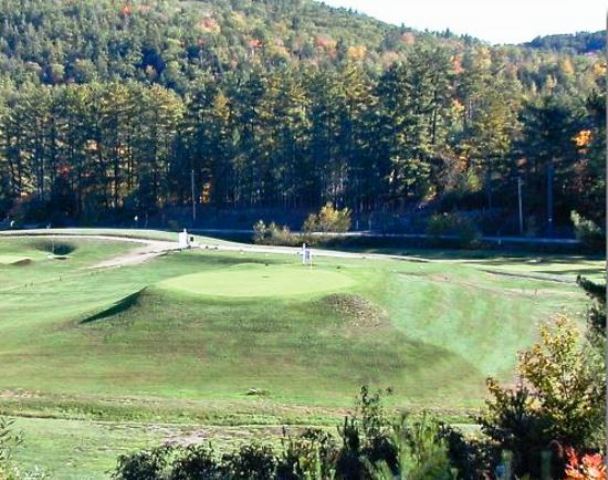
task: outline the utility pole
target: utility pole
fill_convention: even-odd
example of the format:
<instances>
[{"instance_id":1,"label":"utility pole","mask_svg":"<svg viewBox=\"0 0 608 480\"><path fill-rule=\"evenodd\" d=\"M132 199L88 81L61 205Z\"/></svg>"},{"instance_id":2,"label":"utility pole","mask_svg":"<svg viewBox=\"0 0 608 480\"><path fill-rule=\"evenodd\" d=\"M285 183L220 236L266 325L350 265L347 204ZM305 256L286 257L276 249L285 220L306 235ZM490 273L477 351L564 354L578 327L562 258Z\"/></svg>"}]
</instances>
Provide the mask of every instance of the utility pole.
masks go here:
<instances>
[{"instance_id":1,"label":"utility pole","mask_svg":"<svg viewBox=\"0 0 608 480\"><path fill-rule=\"evenodd\" d=\"M553 194L554 172L554 164L555 160L551 158L551 160L547 167L547 212L548 234L550 237L553 236L554 224L554 198Z\"/></svg>"},{"instance_id":2,"label":"utility pole","mask_svg":"<svg viewBox=\"0 0 608 480\"><path fill-rule=\"evenodd\" d=\"M518 199L519 221L519 227L520 235L524 236L524 226L523 203L523 197L522 193L523 185L523 180L520 175L518 178Z\"/></svg>"},{"instance_id":3,"label":"utility pole","mask_svg":"<svg viewBox=\"0 0 608 480\"><path fill-rule=\"evenodd\" d=\"M191 185L192 207L192 217L193 227L194 225L197 217L196 204L196 198L195 177L195 172L193 168L191 171Z\"/></svg>"}]
</instances>

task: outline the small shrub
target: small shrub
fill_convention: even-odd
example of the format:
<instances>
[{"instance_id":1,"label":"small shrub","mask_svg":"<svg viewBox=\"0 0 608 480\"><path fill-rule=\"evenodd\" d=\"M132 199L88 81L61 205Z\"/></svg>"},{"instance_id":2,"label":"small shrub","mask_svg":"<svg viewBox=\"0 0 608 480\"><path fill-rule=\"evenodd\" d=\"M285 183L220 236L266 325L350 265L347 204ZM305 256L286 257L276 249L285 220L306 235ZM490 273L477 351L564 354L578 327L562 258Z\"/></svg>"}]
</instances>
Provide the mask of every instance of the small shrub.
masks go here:
<instances>
[{"instance_id":1,"label":"small shrub","mask_svg":"<svg viewBox=\"0 0 608 480\"><path fill-rule=\"evenodd\" d=\"M397 479L420 480L449 480L458 478L458 472L452 466L449 451L449 444L442 432L442 425L425 412L420 419L410 422L406 416L402 416L401 421L394 424L389 438L396 452L396 464L392 467L386 462L380 462L373 465L372 476L375 480L393 480Z\"/></svg>"},{"instance_id":2,"label":"small shrub","mask_svg":"<svg viewBox=\"0 0 608 480\"><path fill-rule=\"evenodd\" d=\"M164 480L167 476L167 471L171 461L171 457L174 452L173 448L167 446L163 446L149 450L146 450L132 454L119 456L118 463L112 479L119 480Z\"/></svg>"},{"instance_id":3,"label":"small shrub","mask_svg":"<svg viewBox=\"0 0 608 480\"><path fill-rule=\"evenodd\" d=\"M480 233L474 222L469 218L463 215L455 213L434 214L428 221L427 226L426 233L433 237L439 238L443 236L455 236L465 246L471 246L480 238Z\"/></svg>"},{"instance_id":4,"label":"small shrub","mask_svg":"<svg viewBox=\"0 0 608 480\"><path fill-rule=\"evenodd\" d=\"M22 442L22 436L14 431L14 420L3 417L0 417L0 479L15 480L18 478L16 468L13 462L13 454L14 448L18 447Z\"/></svg>"},{"instance_id":5,"label":"small shrub","mask_svg":"<svg viewBox=\"0 0 608 480\"><path fill-rule=\"evenodd\" d=\"M232 480L267 480L273 478L277 463L272 448L267 446L254 443L242 446L238 452L229 454L223 456L223 478L229 478Z\"/></svg>"},{"instance_id":6,"label":"small shrub","mask_svg":"<svg viewBox=\"0 0 608 480\"><path fill-rule=\"evenodd\" d=\"M309 233L313 232L334 233L340 233L349 231L352 223L351 216L351 212L347 207L341 210L336 208L330 201L324 205L317 214L311 214L306 220L303 225L302 230Z\"/></svg>"},{"instance_id":7,"label":"small shrub","mask_svg":"<svg viewBox=\"0 0 608 480\"><path fill-rule=\"evenodd\" d=\"M386 464L391 471L396 471L397 465L397 452L396 447L391 441L391 430L392 426L389 418L385 414L382 403L382 396L383 392L379 391L372 393L367 386L362 386L358 400L356 412L353 416L345 418L344 424L338 431L343 443L336 464L336 473L339 478L366 478L371 474L372 466L378 463Z\"/></svg>"},{"instance_id":8,"label":"small shrub","mask_svg":"<svg viewBox=\"0 0 608 480\"><path fill-rule=\"evenodd\" d=\"M294 437L287 436L284 430L282 443L283 451L278 460L276 475L277 480L295 480L304 479L327 480L334 478L334 466L338 451L333 438L326 432L316 429L308 429L298 436Z\"/></svg>"},{"instance_id":9,"label":"small shrub","mask_svg":"<svg viewBox=\"0 0 608 480\"><path fill-rule=\"evenodd\" d=\"M278 245L289 246L295 246L302 242L299 235L293 234L287 226L282 226L272 222L267 226L264 221L260 220L254 226L254 243L258 244L280 246Z\"/></svg>"},{"instance_id":10,"label":"small shrub","mask_svg":"<svg viewBox=\"0 0 608 480\"><path fill-rule=\"evenodd\" d=\"M602 348L601 342L606 338L606 284L597 284L583 277L577 276L577 283L585 292L591 301L588 311L588 337L595 343L599 343L598 348Z\"/></svg>"},{"instance_id":11,"label":"small shrub","mask_svg":"<svg viewBox=\"0 0 608 480\"><path fill-rule=\"evenodd\" d=\"M541 453L550 443L553 439L550 430L550 421L545 413L535 408L535 398L532 392L526 387L522 385L512 389L503 389L494 380L488 379L488 388L493 400L487 403L487 408L482 417L477 419L482 428L482 432L495 443L494 458L497 462L501 449L512 451L515 473L520 476L529 473L539 476Z\"/></svg>"},{"instance_id":12,"label":"small shrub","mask_svg":"<svg viewBox=\"0 0 608 480\"><path fill-rule=\"evenodd\" d=\"M576 238L584 244L587 247L594 250L600 250L604 248L606 239L603 230L593 221L585 218L575 211L571 211L571 219L574 226Z\"/></svg>"},{"instance_id":13,"label":"small shrub","mask_svg":"<svg viewBox=\"0 0 608 480\"><path fill-rule=\"evenodd\" d=\"M182 455L174 462L172 471L168 480L196 480L200 479L215 480L223 479L221 467L215 457L213 450L209 447L199 445L197 446L190 446L186 448Z\"/></svg>"},{"instance_id":14,"label":"small shrub","mask_svg":"<svg viewBox=\"0 0 608 480\"><path fill-rule=\"evenodd\" d=\"M254 238L253 236L254 243L259 244L263 244L265 243L268 231L268 228L263 220L259 220L259 221L255 223L253 227L254 233Z\"/></svg>"},{"instance_id":15,"label":"small shrub","mask_svg":"<svg viewBox=\"0 0 608 480\"><path fill-rule=\"evenodd\" d=\"M475 437L471 438L465 437L463 433L443 423L439 423L439 428L438 437L445 441L448 449L448 455L452 468L458 473L457 478L460 480L479 480L481 473L487 471L487 466L491 464L492 454L492 450L482 438Z\"/></svg>"}]
</instances>

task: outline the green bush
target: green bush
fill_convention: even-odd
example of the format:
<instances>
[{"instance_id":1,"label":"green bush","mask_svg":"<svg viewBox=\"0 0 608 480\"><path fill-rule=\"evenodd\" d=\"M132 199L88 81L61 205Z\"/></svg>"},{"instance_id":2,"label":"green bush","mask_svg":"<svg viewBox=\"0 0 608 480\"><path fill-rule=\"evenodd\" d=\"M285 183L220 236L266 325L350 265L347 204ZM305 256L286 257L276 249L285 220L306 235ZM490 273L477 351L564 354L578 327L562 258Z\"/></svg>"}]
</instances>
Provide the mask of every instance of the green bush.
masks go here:
<instances>
[{"instance_id":1,"label":"green bush","mask_svg":"<svg viewBox=\"0 0 608 480\"><path fill-rule=\"evenodd\" d=\"M284 429L282 443L283 451L279 459L276 474L277 478L282 480L313 479L325 480L335 478L335 466L338 450L335 440L328 432L318 429L311 428L306 430L299 436L288 436Z\"/></svg>"},{"instance_id":2,"label":"green bush","mask_svg":"<svg viewBox=\"0 0 608 480\"><path fill-rule=\"evenodd\" d=\"M336 208L330 201L323 206L318 213L309 215L302 227L303 232L343 233L350 230L352 221L351 218L351 212L347 207L341 210Z\"/></svg>"},{"instance_id":3,"label":"green bush","mask_svg":"<svg viewBox=\"0 0 608 480\"><path fill-rule=\"evenodd\" d=\"M565 317L559 317L553 326L546 325L541 328L539 343L521 355L519 366L521 384L515 388L503 388L493 379L487 380L491 397L483 415L477 419L483 431L495 444L498 449L507 449L513 453L514 471L520 477L528 473L534 478L539 478L543 452L553 444L573 448L580 451L596 448L604 437L603 426L605 391L605 376L602 358L585 340L577 325ZM554 478L561 477L563 471L557 471Z\"/></svg>"},{"instance_id":4,"label":"green bush","mask_svg":"<svg viewBox=\"0 0 608 480\"><path fill-rule=\"evenodd\" d=\"M296 246L302 243L302 238L297 234L292 233L288 227L278 225L274 222L272 222L267 226L264 221L260 220L254 226L254 244L273 245Z\"/></svg>"},{"instance_id":5,"label":"green bush","mask_svg":"<svg viewBox=\"0 0 608 480\"><path fill-rule=\"evenodd\" d=\"M606 285L595 283L583 277L577 276L577 283L585 292L591 302L588 311L587 323L588 325L588 336L592 341L601 343L606 337L606 304Z\"/></svg>"},{"instance_id":6,"label":"green bush","mask_svg":"<svg viewBox=\"0 0 608 480\"><path fill-rule=\"evenodd\" d=\"M445 236L454 236L465 246L470 246L475 244L480 238L480 233L476 225L469 217L456 213L443 213L433 215L427 223L426 233L431 236L437 238Z\"/></svg>"},{"instance_id":7,"label":"green bush","mask_svg":"<svg viewBox=\"0 0 608 480\"><path fill-rule=\"evenodd\" d=\"M449 480L457 478L457 472L452 467L449 455L449 444L441 435L441 424L427 414L423 414L420 419L410 423L405 415L400 422L395 424L392 429L391 441L395 448L397 456L397 472L384 462L375 465L372 477L377 480L392 480L396 479L419 480Z\"/></svg>"},{"instance_id":8,"label":"green bush","mask_svg":"<svg viewBox=\"0 0 608 480\"><path fill-rule=\"evenodd\" d=\"M3 417L0 417L0 480L13 480L18 478L16 468L13 462L13 452L14 448L20 445L22 441L21 436L14 431L14 420Z\"/></svg>"},{"instance_id":9,"label":"green bush","mask_svg":"<svg viewBox=\"0 0 608 480\"><path fill-rule=\"evenodd\" d=\"M571 219L574 226L576 238L582 242L587 247L594 250L601 250L604 248L606 239L604 231L593 221L585 218L575 211L571 211Z\"/></svg>"},{"instance_id":10,"label":"green bush","mask_svg":"<svg viewBox=\"0 0 608 480\"><path fill-rule=\"evenodd\" d=\"M237 452L229 454L223 456L222 461L223 478L234 480L266 480L275 477L275 473L277 461L272 448L266 445L260 445L256 443L242 446Z\"/></svg>"},{"instance_id":11,"label":"green bush","mask_svg":"<svg viewBox=\"0 0 608 480\"><path fill-rule=\"evenodd\" d=\"M172 471L168 480L192 480L196 479L219 480L222 478L222 472L219 464L215 457L214 451L209 447L201 445L190 446L185 449L182 455L177 458L173 465Z\"/></svg>"},{"instance_id":12,"label":"green bush","mask_svg":"<svg viewBox=\"0 0 608 480\"><path fill-rule=\"evenodd\" d=\"M174 452L173 448L166 446L162 446L154 449L141 451L130 455L121 455L118 460L118 465L114 474L113 478L117 480L164 480L168 478L171 464L171 456Z\"/></svg>"}]
</instances>

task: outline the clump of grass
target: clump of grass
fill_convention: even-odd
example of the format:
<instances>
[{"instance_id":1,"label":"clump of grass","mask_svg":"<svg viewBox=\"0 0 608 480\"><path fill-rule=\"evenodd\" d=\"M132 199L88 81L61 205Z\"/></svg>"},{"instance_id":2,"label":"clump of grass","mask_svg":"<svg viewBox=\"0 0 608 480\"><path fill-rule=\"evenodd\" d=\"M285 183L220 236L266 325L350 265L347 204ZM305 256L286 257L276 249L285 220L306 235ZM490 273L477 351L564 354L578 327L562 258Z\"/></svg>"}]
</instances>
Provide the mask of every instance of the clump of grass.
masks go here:
<instances>
[{"instance_id":1,"label":"clump of grass","mask_svg":"<svg viewBox=\"0 0 608 480\"><path fill-rule=\"evenodd\" d=\"M246 394L248 396L253 396L266 397L270 395L270 393L268 390L252 387L253 388L249 388Z\"/></svg>"}]
</instances>

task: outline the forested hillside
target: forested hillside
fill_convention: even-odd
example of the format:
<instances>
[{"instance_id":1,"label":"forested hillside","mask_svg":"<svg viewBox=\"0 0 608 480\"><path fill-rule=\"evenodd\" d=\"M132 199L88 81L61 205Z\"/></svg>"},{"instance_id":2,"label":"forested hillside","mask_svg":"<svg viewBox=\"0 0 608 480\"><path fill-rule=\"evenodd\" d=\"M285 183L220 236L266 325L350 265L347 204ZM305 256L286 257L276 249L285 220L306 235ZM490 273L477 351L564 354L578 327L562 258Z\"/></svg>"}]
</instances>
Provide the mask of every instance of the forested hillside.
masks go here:
<instances>
[{"instance_id":1,"label":"forested hillside","mask_svg":"<svg viewBox=\"0 0 608 480\"><path fill-rule=\"evenodd\" d=\"M119 1L115 0L0 0L0 216L27 222L46 219L92 222L154 213L166 206L188 205L192 200L191 175L194 171L195 197L199 203L228 207L316 208L328 200L360 212L379 211L398 212L429 206L436 210L483 210L508 231L516 213L517 177L523 178L527 223L536 234L547 230L549 217L566 224L572 209L597 220L603 216L605 103L603 96L606 67L599 53L569 49L550 49L521 46L491 47L473 39L416 32L308 0ZM552 185L555 215L551 213L548 185Z\"/></svg>"},{"instance_id":2,"label":"forested hillside","mask_svg":"<svg viewBox=\"0 0 608 480\"><path fill-rule=\"evenodd\" d=\"M602 31L596 32L581 32L574 34L561 34L538 37L525 45L527 46L537 48L558 50L581 54L592 53L599 52L605 48L606 44L606 33Z\"/></svg>"}]
</instances>

